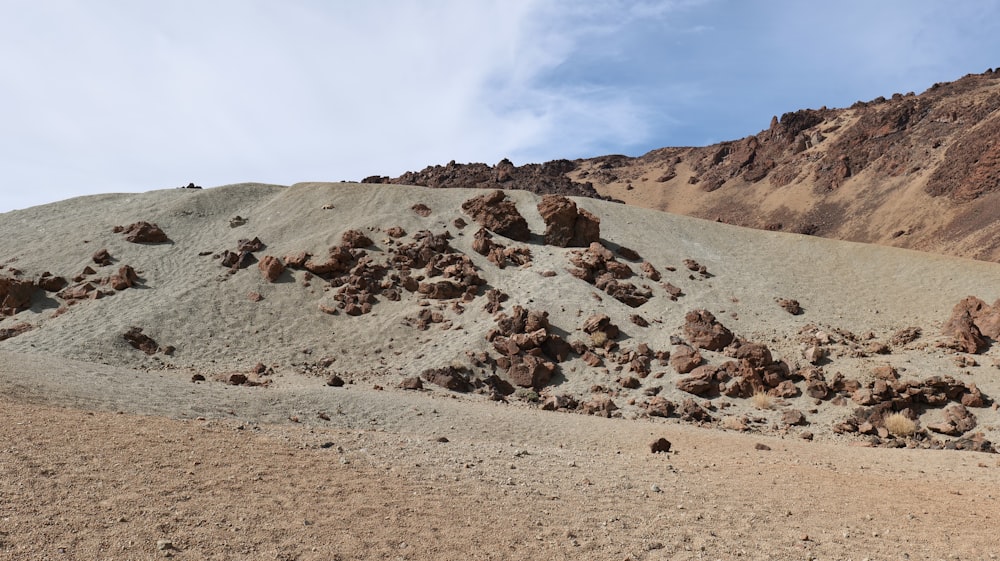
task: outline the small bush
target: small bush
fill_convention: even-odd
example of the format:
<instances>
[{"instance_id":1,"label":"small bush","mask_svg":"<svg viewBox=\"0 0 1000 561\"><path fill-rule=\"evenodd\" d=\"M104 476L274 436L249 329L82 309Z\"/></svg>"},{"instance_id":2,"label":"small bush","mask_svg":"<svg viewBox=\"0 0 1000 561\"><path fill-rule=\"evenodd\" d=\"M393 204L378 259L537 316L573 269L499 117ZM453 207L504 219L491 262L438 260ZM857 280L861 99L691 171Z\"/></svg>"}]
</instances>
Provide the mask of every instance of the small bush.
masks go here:
<instances>
[{"instance_id":1,"label":"small bush","mask_svg":"<svg viewBox=\"0 0 1000 561\"><path fill-rule=\"evenodd\" d=\"M596 331L590 334L591 342L595 348L604 348L608 342L608 338L607 334L603 331Z\"/></svg>"},{"instance_id":2,"label":"small bush","mask_svg":"<svg viewBox=\"0 0 1000 561\"><path fill-rule=\"evenodd\" d=\"M771 396L766 393L762 391L756 391L751 398L751 400L754 406L759 409L771 409L773 406L773 400Z\"/></svg>"},{"instance_id":3,"label":"small bush","mask_svg":"<svg viewBox=\"0 0 1000 561\"><path fill-rule=\"evenodd\" d=\"M897 412L891 414L884 418L884 426L889 433L895 436L908 436L913 435L916 431L916 422L902 413Z\"/></svg>"}]
</instances>

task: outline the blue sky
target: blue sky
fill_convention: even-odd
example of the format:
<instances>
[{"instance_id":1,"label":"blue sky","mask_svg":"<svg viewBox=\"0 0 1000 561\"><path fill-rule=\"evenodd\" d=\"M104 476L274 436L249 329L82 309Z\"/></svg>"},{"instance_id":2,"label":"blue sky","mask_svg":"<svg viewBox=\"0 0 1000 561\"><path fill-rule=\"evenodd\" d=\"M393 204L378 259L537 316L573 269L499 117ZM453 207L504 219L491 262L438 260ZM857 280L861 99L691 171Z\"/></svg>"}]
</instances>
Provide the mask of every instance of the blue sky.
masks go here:
<instances>
[{"instance_id":1,"label":"blue sky","mask_svg":"<svg viewBox=\"0 0 1000 561\"><path fill-rule=\"evenodd\" d=\"M286 184L302 181L358 180L369 175L392 175L450 161L495 163L507 156L517 164L618 153L637 155L662 146L700 145L744 137L768 127L771 116L808 107L845 107L856 101L914 91L1000 65L1000 1L844 0L833 2L778 0L664 0L658 1L480 0L345 1L182 0L139 2L127 0L0 0L0 212L88 194L170 188L194 182L207 187L246 181Z\"/></svg>"}]
</instances>

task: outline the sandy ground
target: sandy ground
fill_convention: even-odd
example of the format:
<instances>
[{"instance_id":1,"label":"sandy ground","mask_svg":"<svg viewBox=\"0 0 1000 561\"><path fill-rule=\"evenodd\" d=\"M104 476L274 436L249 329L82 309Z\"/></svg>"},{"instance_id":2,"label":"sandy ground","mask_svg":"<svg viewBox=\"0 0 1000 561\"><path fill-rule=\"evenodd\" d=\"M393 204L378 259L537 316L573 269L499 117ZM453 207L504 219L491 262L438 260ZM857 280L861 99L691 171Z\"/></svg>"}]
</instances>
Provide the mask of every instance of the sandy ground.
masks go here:
<instances>
[{"instance_id":1,"label":"sandy ground","mask_svg":"<svg viewBox=\"0 0 1000 561\"><path fill-rule=\"evenodd\" d=\"M117 261L98 276L130 263L142 276L141 286L63 310L51 297L0 323L0 329L25 321L34 329L0 343L0 559L455 559L593 558L598 559L988 559L1000 553L997 535L997 455L862 448L863 439L832 434L831 425L853 409L800 397L778 402L773 410L756 410L745 400L715 400L721 415L751 419L749 434L701 429L670 420L645 420L629 401L660 385L660 395L679 402L675 371L665 366L638 387L613 391L622 419L544 412L522 400L501 404L436 388L406 393L396 384L422 370L467 360L466 351L489 350L484 334L495 324L479 298L461 312L436 303L381 301L362 318L321 313L332 289L294 272L271 285L252 267L230 275L208 254L234 248L238 239L259 236L268 246L262 254L322 253L350 228L372 233L375 255L391 247L381 232L392 226L452 233L452 245L472 258L489 285L510 294L505 310L516 304L549 311L551 323L569 340L584 337L580 325L589 314L606 313L625 331L620 346L669 350L688 310L706 307L741 337L764 343L792 366L802 362L800 331L811 325L887 340L897 329L920 325L927 335L886 355L858 357L834 349L828 369L866 380L877 365L892 364L907 378L949 374L1000 396L997 347L960 368L958 354L937 347L940 326L958 300L972 293L992 303L1000 294L997 265L894 249L739 228L597 201L577 201L602 219L602 239L635 249L685 292L676 303L654 282L651 302L631 309L566 273L568 250L540 244L541 223L533 194L511 192L534 234L531 266L498 269L470 250L475 227L457 228L461 202L480 192L339 184L303 184L289 187L249 184L203 190L88 197L0 215L1 273L77 275L97 249L106 247ZM611 385L622 372L614 365L593 369L574 357L550 390L587 398L594 384ZM157 222L173 242L155 246L128 244L110 228L140 220ZM245 372L258 361L274 369L267 387L236 387L215 380L233 371ZM134 325L177 352L148 356L128 346L120 335ZM408 320L424 305L439 309L451 323L418 332ZM978 430L1000 442L998 412L977 407ZM791 407L808 413L809 426L787 430L777 420ZM806 313L793 317L774 303L777 298L798 298ZM712 276L699 279L682 267L688 257L706 265ZM648 444L661 436L675 444L671 454L650 454ZM434 209L427 218L408 210L418 201ZM332 372L348 380L342 389L325 386ZM628 321L637 312L651 323L644 329ZM711 364L728 358L704 352Z\"/></svg>"},{"instance_id":2,"label":"sandy ground","mask_svg":"<svg viewBox=\"0 0 1000 561\"><path fill-rule=\"evenodd\" d=\"M87 410L31 402L6 389L0 408L2 435L0 451L0 557L11 559L149 559L169 556L181 559L580 559L993 559L1000 550L996 488L1000 467L996 455L863 448L727 433L659 422L595 418L453 399L442 393L410 394L357 388L331 389L308 404L287 402L260 389L228 388L219 405L198 420ZM276 417L292 412L300 422L257 423L258 409ZM651 454L647 444L663 436L673 443L671 454ZM122 411L141 408L141 400L121 398ZM146 380L153 393L160 389L156 377ZM110 376L95 385L114 385Z\"/></svg>"}]
</instances>

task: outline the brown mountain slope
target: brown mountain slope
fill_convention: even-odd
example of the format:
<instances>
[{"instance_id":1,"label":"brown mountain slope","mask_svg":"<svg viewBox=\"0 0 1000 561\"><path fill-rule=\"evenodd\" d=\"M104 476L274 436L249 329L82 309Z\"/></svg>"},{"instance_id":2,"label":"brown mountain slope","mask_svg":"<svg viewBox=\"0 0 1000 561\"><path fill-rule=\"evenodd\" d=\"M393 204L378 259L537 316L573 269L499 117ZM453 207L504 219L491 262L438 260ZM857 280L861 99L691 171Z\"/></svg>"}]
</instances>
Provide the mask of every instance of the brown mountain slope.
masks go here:
<instances>
[{"instance_id":1,"label":"brown mountain slope","mask_svg":"<svg viewBox=\"0 0 1000 561\"><path fill-rule=\"evenodd\" d=\"M450 187L489 187L526 188L541 193L557 182L561 191L586 196L592 189L604 197L635 205L756 228L813 234L837 239L889 245L985 260L1000 259L1000 224L997 220L1000 191L1000 72L991 71L936 85L919 95L911 93L857 103L848 109L805 109L773 118L770 128L750 137L705 147L660 148L640 157L615 156L515 167L506 161L491 168L482 164L435 166L394 179L374 177L366 181ZM563 171L564 178L552 178L555 170Z\"/></svg>"}]
</instances>

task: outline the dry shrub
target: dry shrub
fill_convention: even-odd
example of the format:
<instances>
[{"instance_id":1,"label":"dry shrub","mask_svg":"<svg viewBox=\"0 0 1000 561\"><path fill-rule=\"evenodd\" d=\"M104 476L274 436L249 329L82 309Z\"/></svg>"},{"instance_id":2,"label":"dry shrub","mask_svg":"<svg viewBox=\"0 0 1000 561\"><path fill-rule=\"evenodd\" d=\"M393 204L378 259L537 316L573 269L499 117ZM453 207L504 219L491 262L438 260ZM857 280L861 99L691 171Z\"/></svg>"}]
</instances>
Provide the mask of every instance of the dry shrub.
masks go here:
<instances>
[{"instance_id":1,"label":"dry shrub","mask_svg":"<svg viewBox=\"0 0 1000 561\"><path fill-rule=\"evenodd\" d=\"M608 338L607 334L603 331L596 331L590 334L591 342L595 348L602 348L606 346L608 342Z\"/></svg>"},{"instance_id":2,"label":"dry shrub","mask_svg":"<svg viewBox=\"0 0 1000 561\"><path fill-rule=\"evenodd\" d=\"M774 405L772 397L763 391L757 391L752 395L751 400L754 406L759 409L771 409Z\"/></svg>"},{"instance_id":3,"label":"dry shrub","mask_svg":"<svg viewBox=\"0 0 1000 561\"><path fill-rule=\"evenodd\" d=\"M889 433L895 436L908 436L913 435L916 431L916 422L902 413L896 412L885 417L883 422L884 426Z\"/></svg>"}]
</instances>

